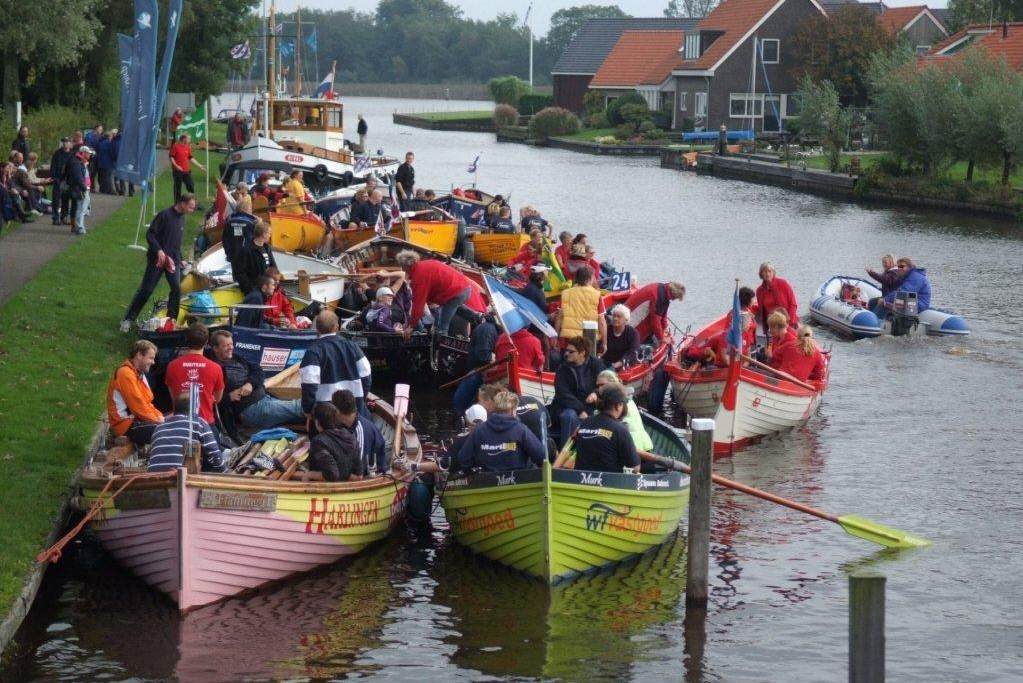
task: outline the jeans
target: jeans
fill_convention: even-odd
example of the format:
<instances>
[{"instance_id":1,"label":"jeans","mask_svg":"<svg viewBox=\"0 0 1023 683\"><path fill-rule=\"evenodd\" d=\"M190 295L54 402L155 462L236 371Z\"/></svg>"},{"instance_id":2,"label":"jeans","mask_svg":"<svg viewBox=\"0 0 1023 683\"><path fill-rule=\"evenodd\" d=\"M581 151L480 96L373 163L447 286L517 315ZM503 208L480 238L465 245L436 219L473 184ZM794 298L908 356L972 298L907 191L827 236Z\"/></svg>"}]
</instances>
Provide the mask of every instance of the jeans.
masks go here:
<instances>
[{"instance_id":1,"label":"jeans","mask_svg":"<svg viewBox=\"0 0 1023 683\"><path fill-rule=\"evenodd\" d=\"M91 194L90 190L85 190L83 198L77 201L77 205L74 218L74 224L76 232L85 232L85 217L88 215L91 204Z\"/></svg>"},{"instance_id":2,"label":"jeans","mask_svg":"<svg viewBox=\"0 0 1023 683\"><path fill-rule=\"evenodd\" d=\"M662 369L657 369L653 375L648 392L648 402L647 409L654 416L659 417L663 416L665 396L670 386L670 379L666 371Z\"/></svg>"},{"instance_id":3,"label":"jeans","mask_svg":"<svg viewBox=\"0 0 1023 683\"><path fill-rule=\"evenodd\" d=\"M579 413L575 410L570 408L566 408L561 411L559 418L560 440L559 446L563 449L569 438L573 435L580 425L580 418Z\"/></svg>"},{"instance_id":4,"label":"jeans","mask_svg":"<svg viewBox=\"0 0 1023 683\"><path fill-rule=\"evenodd\" d=\"M266 395L261 400L250 406L240 413L240 418L246 426L256 429L265 429L284 424L305 423L305 415L302 410L300 399L285 401Z\"/></svg>"},{"instance_id":5,"label":"jeans","mask_svg":"<svg viewBox=\"0 0 1023 683\"><path fill-rule=\"evenodd\" d=\"M66 210L65 201L60 187L61 183L60 179L56 179L52 186L52 196L51 209L53 224L59 224L62 216Z\"/></svg>"},{"instance_id":6,"label":"jeans","mask_svg":"<svg viewBox=\"0 0 1023 683\"><path fill-rule=\"evenodd\" d=\"M468 408L476 402L478 390L483 385L483 373L477 373L477 374L462 380L457 387L453 398L454 408L459 416L463 415Z\"/></svg>"},{"instance_id":7,"label":"jeans","mask_svg":"<svg viewBox=\"0 0 1023 683\"><path fill-rule=\"evenodd\" d=\"M177 319L180 301L180 275L181 265L177 262L175 272L171 273L166 271L162 268L157 267L155 260L147 260L146 268L141 282L125 315L124 320L135 320L160 281L161 275L165 275L170 289L167 316L173 319Z\"/></svg>"},{"instance_id":8,"label":"jeans","mask_svg":"<svg viewBox=\"0 0 1023 683\"><path fill-rule=\"evenodd\" d=\"M175 203L180 199L182 184L183 184L190 194L194 194L195 192L194 183L190 172L184 172L184 173L174 170L173 173L173 191Z\"/></svg>"},{"instance_id":9,"label":"jeans","mask_svg":"<svg viewBox=\"0 0 1023 683\"><path fill-rule=\"evenodd\" d=\"M145 446L151 443L154 430L158 423L148 421L137 417L136 416L125 435L137 446Z\"/></svg>"},{"instance_id":10,"label":"jeans","mask_svg":"<svg viewBox=\"0 0 1023 683\"><path fill-rule=\"evenodd\" d=\"M437 316L436 327L437 333L446 335L450 326L451 321L455 314L469 297L471 293L471 287L467 287L459 295L447 302L441 305Z\"/></svg>"},{"instance_id":11,"label":"jeans","mask_svg":"<svg viewBox=\"0 0 1023 683\"><path fill-rule=\"evenodd\" d=\"M102 169L99 169L99 189L102 194L115 194L113 179L113 168L106 168Z\"/></svg>"}]
</instances>

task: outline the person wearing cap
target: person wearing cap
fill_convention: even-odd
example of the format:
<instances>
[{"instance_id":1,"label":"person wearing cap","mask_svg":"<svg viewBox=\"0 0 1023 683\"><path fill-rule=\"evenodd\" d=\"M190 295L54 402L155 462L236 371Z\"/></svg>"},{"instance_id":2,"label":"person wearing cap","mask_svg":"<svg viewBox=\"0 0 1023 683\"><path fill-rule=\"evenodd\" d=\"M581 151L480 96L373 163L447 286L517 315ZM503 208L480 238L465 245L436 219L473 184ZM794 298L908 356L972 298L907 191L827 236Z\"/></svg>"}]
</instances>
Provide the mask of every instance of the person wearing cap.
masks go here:
<instances>
[{"instance_id":1,"label":"person wearing cap","mask_svg":"<svg viewBox=\"0 0 1023 683\"><path fill-rule=\"evenodd\" d=\"M50 175L53 180L52 205L52 220L54 226L69 222L69 214L70 194L67 188L66 173L69 162L74 155L70 138L65 136L61 139L59 147L53 152L50 162Z\"/></svg>"},{"instance_id":2,"label":"person wearing cap","mask_svg":"<svg viewBox=\"0 0 1023 683\"><path fill-rule=\"evenodd\" d=\"M546 314L548 310L546 296L544 288L548 272L551 270L545 264L535 263L530 266L529 270L527 283L523 287L515 290L520 294L533 303L540 309L540 311Z\"/></svg>"},{"instance_id":3,"label":"person wearing cap","mask_svg":"<svg viewBox=\"0 0 1023 683\"><path fill-rule=\"evenodd\" d=\"M68 167L69 187L69 192L75 203L71 232L78 235L86 235L85 218L90 211L92 179L90 172L89 162L95 152L87 145L82 145L69 163Z\"/></svg>"},{"instance_id":4,"label":"person wearing cap","mask_svg":"<svg viewBox=\"0 0 1023 683\"><path fill-rule=\"evenodd\" d=\"M455 463L460 470L467 470L477 468L487 472L501 472L525 469L542 465L546 458L545 448L531 431L518 418L516 413L519 403L518 396L510 391L502 391L493 398L494 411L490 412L485 422L477 426L458 452Z\"/></svg>"},{"instance_id":5,"label":"person wearing cap","mask_svg":"<svg viewBox=\"0 0 1023 683\"><path fill-rule=\"evenodd\" d=\"M596 392L596 406L600 412L581 422L575 436L576 455L575 470L615 473L621 473L626 470L636 473L640 471L640 461L635 444L626 424L622 422L627 412L627 399L621 386L613 383L599 388Z\"/></svg>"},{"instance_id":6,"label":"person wearing cap","mask_svg":"<svg viewBox=\"0 0 1023 683\"><path fill-rule=\"evenodd\" d=\"M393 306L395 296L393 290L386 285L376 289L375 300L366 316L369 331L402 334L404 330L404 312L399 308Z\"/></svg>"}]
</instances>

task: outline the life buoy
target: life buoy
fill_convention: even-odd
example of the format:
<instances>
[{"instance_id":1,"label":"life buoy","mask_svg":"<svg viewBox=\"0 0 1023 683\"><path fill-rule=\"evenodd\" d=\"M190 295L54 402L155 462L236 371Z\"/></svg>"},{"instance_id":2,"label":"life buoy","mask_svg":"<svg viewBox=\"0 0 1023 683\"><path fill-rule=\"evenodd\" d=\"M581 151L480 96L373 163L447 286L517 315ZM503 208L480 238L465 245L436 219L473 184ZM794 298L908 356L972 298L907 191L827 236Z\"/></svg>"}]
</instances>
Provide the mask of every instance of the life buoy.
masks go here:
<instances>
[{"instance_id":1,"label":"life buoy","mask_svg":"<svg viewBox=\"0 0 1023 683\"><path fill-rule=\"evenodd\" d=\"M350 171L345 171L341 178L342 187L348 187L353 183L354 179L354 174Z\"/></svg>"},{"instance_id":2,"label":"life buoy","mask_svg":"<svg viewBox=\"0 0 1023 683\"><path fill-rule=\"evenodd\" d=\"M322 182L326 180L328 176L328 171L327 167L323 164L319 164L313 168L314 176L318 181Z\"/></svg>"}]
</instances>

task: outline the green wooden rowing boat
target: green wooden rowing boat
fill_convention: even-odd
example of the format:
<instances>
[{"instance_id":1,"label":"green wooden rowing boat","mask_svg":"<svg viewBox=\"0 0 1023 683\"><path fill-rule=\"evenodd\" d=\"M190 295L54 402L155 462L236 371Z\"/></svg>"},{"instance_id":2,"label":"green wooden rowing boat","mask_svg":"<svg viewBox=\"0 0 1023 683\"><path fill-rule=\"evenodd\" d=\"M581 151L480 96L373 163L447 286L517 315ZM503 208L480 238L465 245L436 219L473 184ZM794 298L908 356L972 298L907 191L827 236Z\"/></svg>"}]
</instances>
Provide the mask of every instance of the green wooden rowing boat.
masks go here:
<instances>
[{"instance_id":1,"label":"green wooden rowing boat","mask_svg":"<svg viewBox=\"0 0 1023 683\"><path fill-rule=\"evenodd\" d=\"M675 531L687 505L689 488L689 477L676 471L647 474L601 473L566 469L553 469L547 464L541 469L453 476L444 481L441 502L455 538L476 553L553 584L628 560L662 544ZM655 453L689 463L689 447L669 425L644 414L644 424L653 439Z\"/></svg>"}]
</instances>

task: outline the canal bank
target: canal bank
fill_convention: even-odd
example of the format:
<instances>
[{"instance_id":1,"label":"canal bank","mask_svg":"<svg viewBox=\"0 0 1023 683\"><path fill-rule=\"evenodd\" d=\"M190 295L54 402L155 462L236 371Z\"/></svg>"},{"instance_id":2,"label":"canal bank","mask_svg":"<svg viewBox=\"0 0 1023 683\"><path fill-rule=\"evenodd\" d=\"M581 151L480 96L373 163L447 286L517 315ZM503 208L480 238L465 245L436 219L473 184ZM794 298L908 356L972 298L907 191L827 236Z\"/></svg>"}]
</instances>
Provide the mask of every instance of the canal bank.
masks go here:
<instances>
[{"instance_id":1,"label":"canal bank","mask_svg":"<svg viewBox=\"0 0 1023 683\"><path fill-rule=\"evenodd\" d=\"M43 568L35 564L35 556L50 544L67 519L68 489L86 454L97 442L96 416L102 412L109 375L123 360L132 339L118 331L119 319L135 290L144 268L145 252L128 248L137 232L141 195L134 196L70 244L57 243L56 256L36 266L38 270L0 306L3 328L0 332L0 449L0 539L0 613L5 614L1 633L5 639L12 635L35 595ZM172 204L172 185L169 170L159 175L156 206L164 209ZM202 217L198 212L189 217L184 247L187 251ZM30 259L18 249L10 249L0 241L5 263ZM168 289L162 281L154 296L166 298ZM196 185L203 188L206 175L196 172ZM143 234L152 216L147 212L141 230ZM211 154L211 167L215 169L220 158Z\"/></svg>"},{"instance_id":2,"label":"canal bank","mask_svg":"<svg viewBox=\"0 0 1023 683\"><path fill-rule=\"evenodd\" d=\"M703 660L695 661L683 618L685 547L683 537L626 571L587 578L553 590L473 557L451 541L440 514L429 528L398 528L391 539L360 556L255 595L178 618L171 605L85 539L50 573L60 580L44 588L19 639L24 655L12 672L16 680L257 680L372 677L454 682L556 678L567 681L688 679L708 681L847 681L848 573L864 567L887 574L888 677L901 681L1016 680L1023 623L1013 577L1023 570L1015 482L1023 476L1023 465L1010 446L1019 440L1019 377L1023 364L1017 331L1023 323L1023 294L1011 287L1023 258L1023 237L1013 221L914 207L865 204L696 173L666 173L647 159L582 155L563 150L500 144L490 135L394 127L388 115L408 103L350 98L346 104L369 119L375 147L416 153L416 177L423 187L438 189L473 180L467 166L479 155L476 182L486 190L511 194L515 209L531 202L560 230L587 232L601 259L613 259L642 283L678 279L688 286L685 302L673 302L669 316L682 328L698 326L730 309L736 278L755 286L758 263L771 259L797 292L802 309L822 280L834 273L859 272L889 250L910 256L929 269L936 303L967 316L974 333L966 339L877 339L852 343L815 328L819 343L832 349L832 380L822 408L806 427L714 463L716 473L837 513L856 513L927 536L936 545L914 552L876 551L829 525L729 491L715 491L711 526L710 595ZM413 417L424 433L445 437L458 427L447 395L412 389ZM76 464L88 434L76 446Z\"/></svg>"}]
</instances>

